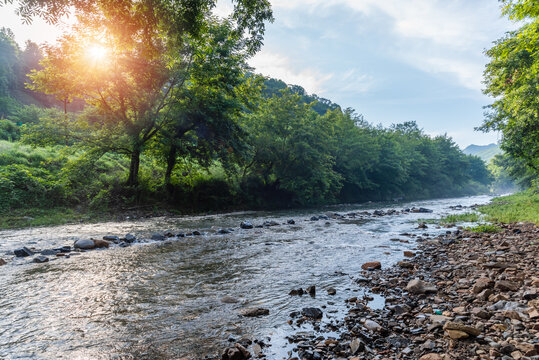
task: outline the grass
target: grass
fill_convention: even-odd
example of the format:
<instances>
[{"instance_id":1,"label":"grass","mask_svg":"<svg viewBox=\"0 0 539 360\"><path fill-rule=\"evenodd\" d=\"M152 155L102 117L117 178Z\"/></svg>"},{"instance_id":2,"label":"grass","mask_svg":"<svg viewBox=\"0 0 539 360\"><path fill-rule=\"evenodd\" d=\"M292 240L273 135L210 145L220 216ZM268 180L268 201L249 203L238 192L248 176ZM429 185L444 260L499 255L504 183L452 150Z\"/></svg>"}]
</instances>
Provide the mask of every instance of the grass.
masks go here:
<instances>
[{"instance_id":1,"label":"grass","mask_svg":"<svg viewBox=\"0 0 539 360\"><path fill-rule=\"evenodd\" d=\"M73 209L62 207L57 208L45 209L38 209L34 208L30 209L24 209L14 210L7 214L0 215L0 229L11 229L41 226L46 226L60 225L68 223L86 222L100 217L96 214L84 212L79 212Z\"/></svg>"},{"instance_id":2,"label":"grass","mask_svg":"<svg viewBox=\"0 0 539 360\"><path fill-rule=\"evenodd\" d=\"M486 218L489 222L511 223L516 222L529 222L539 224L539 193L532 190L528 190L515 194L494 199L489 205L482 206L478 209Z\"/></svg>"},{"instance_id":3,"label":"grass","mask_svg":"<svg viewBox=\"0 0 539 360\"><path fill-rule=\"evenodd\" d=\"M448 215L440 219L440 223L443 224L452 224L464 222L478 222L480 219L480 215L476 213L472 212L468 212L466 213L458 214L454 214Z\"/></svg>"},{"instance_id":4,"label":"grass","mask_svg":"<svg viewBox=\"0 0 539 360\"><path fill-rule=\"evenodd\" d=\"M499 226L491 224L480 224L474 227L467 227L466 230L469 231L477 233L496 233L501 231L502 230Z\"/></svg>"}]
</instances>

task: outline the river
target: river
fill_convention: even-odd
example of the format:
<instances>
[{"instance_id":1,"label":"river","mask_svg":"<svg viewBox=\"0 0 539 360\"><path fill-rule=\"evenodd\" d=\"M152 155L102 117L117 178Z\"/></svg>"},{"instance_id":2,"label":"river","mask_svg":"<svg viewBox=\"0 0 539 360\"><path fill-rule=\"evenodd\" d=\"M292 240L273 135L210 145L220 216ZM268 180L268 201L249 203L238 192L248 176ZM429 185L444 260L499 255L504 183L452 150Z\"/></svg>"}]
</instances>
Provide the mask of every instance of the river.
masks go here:
<instances>
[{"instance_id":1,"label":"river","mask_svg":"<svg viewBox=\"0 0 539 360\"><path fill-rule=\"evenodd\" d=\"M205 355L218 353L232 340L245 336L262 340L269 346L263 348L268 359L286 359L292 348L284 338L298 329L286 324L291 312L309 306L324 307L324 322L344 317L343 301L353 295L363 295L363 290L351 279L359 273L364 262L378 260L387 268L402 259L404 250L414 250L414 237L403 237L401 233L437 235L447 230L430 224L428 229L416 229L418 220L466 211L450 209L455 205L485 204L490 196L471 197L388 204L345 205L301 210L269 212L240 212L216 215L155 218L131 221L32 228L0 231L0 255L9 263L0 268L0 359L203 359ZM10 251L22 246L44 249L73 244L76 239L131 233L142 239L149 238L151 233L168 229L185 232L200 230L204 235L157 241L144 240L129 247L90 251L68 258L55 258L45 264L33 264L30 258L12 258ZM396 209L415 207L431 208L434 213L415 213L381 216L364 215L316 221L308 220L314 215ZM253 306L270 309L269 316L248 318L238 315L242 309ZM290 289L317 285L317 296L289 296ZM249 220L255 225L275 220L281 225L248 230L238 228L242 220ZM235 228L231 234L219 235L217 229ZM375 296L371 306L383 306L383 299ZM238 303L222 303L225 296L237 299ZM330 286L338 291L333 297L326 293ZM295 219L295 225L286 224L288 219Z\"/></svg>"}]
</instances>

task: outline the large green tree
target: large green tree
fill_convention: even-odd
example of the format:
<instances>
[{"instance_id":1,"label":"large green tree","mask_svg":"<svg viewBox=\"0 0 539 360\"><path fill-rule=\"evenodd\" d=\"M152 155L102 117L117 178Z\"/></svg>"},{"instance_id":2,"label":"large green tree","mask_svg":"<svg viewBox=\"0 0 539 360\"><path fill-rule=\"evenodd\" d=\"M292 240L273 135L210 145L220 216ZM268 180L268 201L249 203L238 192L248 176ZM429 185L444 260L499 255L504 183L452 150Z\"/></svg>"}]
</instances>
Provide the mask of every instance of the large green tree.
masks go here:
<instances>
[{"instance_id":1,"label":"large green tree","mask_svg":"<svg viewBox=\"0 0 539 360\"><path fill-rule=\"evenodd\" d=\"M507 153L517 159L522 159L539 174L539 4L535 1L521 0L519 1L503 1L503 10L506 15L515 20L527 19L523 26L517 30L508 33L502 38L496 41L495 45L485 53L491 58L484 74L486 87L485 93L494 97L495 101L488 108L487 115L481 129L487 131L493 130L501 132L503 136L501 146Z\"/></svg>"},{"instance_id":2,"label":"large green tree","mask_svg":"<svg viewBox=\"0 0 539 360\"><path fill-rule=\"evenodd\" d=\"M52 16L52 21L73 6L81 17L71 32L63 36L56 45L47 47L41 69L31 75L34 88L54 95L66 104L74 98L82 98L95 109L91 117L89 143L93 146L100 145L105 151L116 151L128 155L131 159L127 185L137 185L141 154L150 142L159 132L170 124L173 118L169 114L173 104L181 101L182 90L189 75L188 69L194 61L191 44L203 41L210 27L207 14L216 3L212 1L125 1L61 1L21 2L20 14L24 16ZM260 47L265 20L271 19L269 3L262 1L239 1L231 18L232 36L242 40L243 51L251 55ZM97 48L100 53L107 52L103 59L91 59L87 51ZM249 33L249 37L242 39L245 31Z\"/></svg>"}]
</instances>

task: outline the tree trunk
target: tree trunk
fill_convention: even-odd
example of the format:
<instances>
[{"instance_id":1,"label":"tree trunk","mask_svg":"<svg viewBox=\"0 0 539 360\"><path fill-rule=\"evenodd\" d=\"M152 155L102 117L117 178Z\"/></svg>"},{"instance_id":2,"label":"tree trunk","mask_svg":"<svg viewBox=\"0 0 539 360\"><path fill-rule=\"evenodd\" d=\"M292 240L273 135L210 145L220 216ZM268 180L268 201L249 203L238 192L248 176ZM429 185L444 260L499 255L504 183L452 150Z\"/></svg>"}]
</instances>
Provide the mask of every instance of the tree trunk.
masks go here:
<instances>
[{"instance_id":1,"label":"tree trunk","mask_svg":"<svg viewBox=\"0 0 539 360\"><path fill-rule=\"evenodd\" d=\"M130 186L134 186L138 185L138 176L140 164L140 155L141 151L138 147L133 150L131 156L129 174L128 180L127 181L127 185Z\"/></svg>"},{"instance_id":2,"label":"tree trunk","mask_svg":"<svg viewBox=\"0 0 539 360\"><path fill-rule=\"evenodd\" d=\"M172 194L174 189L172 184L171 183L171 175L174 168L175 167L177 150L176 146L172 145L169 151L167 158L167 166L165 176L165 184L167 191L168 189L169 194Z\"/></svg>"}]
</instances>

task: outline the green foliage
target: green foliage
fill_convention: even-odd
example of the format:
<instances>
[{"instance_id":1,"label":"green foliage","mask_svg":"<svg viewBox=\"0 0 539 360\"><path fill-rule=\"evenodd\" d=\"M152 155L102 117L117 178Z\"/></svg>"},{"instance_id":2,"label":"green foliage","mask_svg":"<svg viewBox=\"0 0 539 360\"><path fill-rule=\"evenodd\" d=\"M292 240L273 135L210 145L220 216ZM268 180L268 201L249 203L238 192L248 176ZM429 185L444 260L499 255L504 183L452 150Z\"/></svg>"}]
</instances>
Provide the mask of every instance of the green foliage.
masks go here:
<instances>
[{"instance_id":1,"label":"green foliage","mask_svg":"<svg viewBox=\"0 0 539 360\"><path fill-rule=\"evenodd\" d=\"M4 140L13 141L18 140L20 137L20 132L18 127L14 122L7 119L0 119L0 140Z\"/></svg>"},{"instance_id":2,"label":"green foliage","mask_svg":"<svg viewBox=\"0 0 539 360\"><path fill-rule=\"evenodd\" d=\"M490 204L480 207L479 211L486 215L487 219L492 222L501 222L505 223L522 222L530 222L539 224L539 194L536 190L531 189L515 194L494 199Z\"/></svg>"},{"instance_id":3,"label":"green foliage","mask_svg":"<svg viewBox=\"0 0 539 360\"><path fill-rule=\"evenodd\" d=\"M336 198L340 185L341 177L333 168L335 161L333 156L332 125L330 117L321 117L306 105L301 102L300 96L284 90L280 96L275 96L262 103L260 109L248 117L245 123L245 128L249 136L248 141L251 151L245 165L244 174L248 171L251 175L259 178L266 187L284 191L291 194L291 201L300 204L312 204L329 202Z\"/></svg>"},{"instance_id":4,"label":"green foliage","mask_svg":"<svg viewBox=\"0 0 539 360\"><path fill-rule=\"evenodd\" d=\"M495 45L485 53L490 57L490 62L487 66L484 75L486 86L485 93L495 98L494 103L489 106L489 111L481 129L485 131L500 131L503 135L501 146L504 151L513 158L522 160L539 175L539 116L536 110L539 105L539 87L537 82L539 65L539 22L536 2L523 0L521 1L505 1L505 13L516 19L530 17L529 21L518 30L507 33L505 37L496 41Z\"/></svg>"},{"instance_id":5,"label":"green foliage","mask_svg":"<svg viewBox=\"0 0 539 360\"><path fill-rule=\"evenodd\" d=\"M497 233L503 230L499 226L492 224L479 224L479 225L472 227L466 227L465 229L472 232L479 233Z\"/></svg>"},{"instance_id":6,"label":"green foliage","mask_svg":"<svg viewBox=\"0 0 539 360\"><path fill-rule=\"evenodd\" d=\"M445 216L440 219L440 223L443 224L453 224L465 222L477 222L480 220L480 216L478 213L472 212L466 212L468 213L456 214L452 214Z\"/></svg>"},{"instance_id":7,"label":"green foliage","mask_svg":"<svg viewBox=\"0 0 539 360\"><path fill-rule=\"evenodd\" d=\"M493 184L493 189L499 189L503 191L511 191L519 188L523 189L531 187L537 178L536 174L531 168L527 166L525 161L521 159L516 159L506 154L502 155L498 155L494 157L489 165L489 169L493 175L495 180Z\"/></svg>"}]
</instances>

